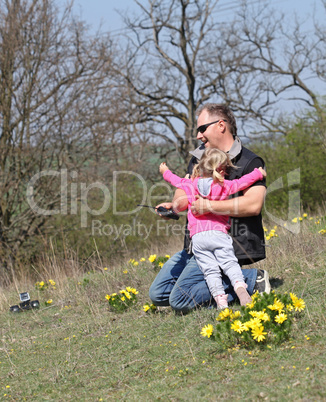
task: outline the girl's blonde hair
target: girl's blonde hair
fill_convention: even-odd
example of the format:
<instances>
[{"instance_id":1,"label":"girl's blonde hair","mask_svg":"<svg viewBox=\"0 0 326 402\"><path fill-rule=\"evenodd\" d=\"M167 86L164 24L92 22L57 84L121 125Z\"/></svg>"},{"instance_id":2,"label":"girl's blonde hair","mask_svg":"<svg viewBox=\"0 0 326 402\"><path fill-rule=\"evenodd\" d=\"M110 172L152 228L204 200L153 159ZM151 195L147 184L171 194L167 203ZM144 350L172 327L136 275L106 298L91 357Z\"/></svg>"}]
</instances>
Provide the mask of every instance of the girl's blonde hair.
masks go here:
<instances>
[{"instance_id":1,"label":"girl's blonde hair","mask_svg":"<svg viewBox=\"0 0 326 402\"><path fill-rule=\"evenodd\" d=\"M222 171L227 172L229 167L236 168L232 163L229 155L222 151L214 148L207 148L204 153L198 164L194 166L192 177L212 177L214 182L218 182L222 184L224 181L224 176L220 172Z\"/></svg>"}]
</instances>

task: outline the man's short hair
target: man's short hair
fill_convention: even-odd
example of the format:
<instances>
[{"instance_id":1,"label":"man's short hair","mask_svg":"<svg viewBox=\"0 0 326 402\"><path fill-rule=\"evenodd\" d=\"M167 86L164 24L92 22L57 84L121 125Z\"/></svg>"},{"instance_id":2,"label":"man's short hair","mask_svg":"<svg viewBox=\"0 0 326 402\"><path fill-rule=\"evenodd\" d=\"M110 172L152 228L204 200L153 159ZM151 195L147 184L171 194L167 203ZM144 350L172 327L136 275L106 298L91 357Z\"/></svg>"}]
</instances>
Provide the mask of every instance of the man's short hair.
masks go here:
<instances>
[{"instance_id":1,"label":"man's short hair","mask_svg":"<svg viewBox=\"0 0 326 402\"><path fill-rule=\"evenodd\" d=\"M220 118L226 120L228 125L229 130L233 136L234 138L237 134L237 128L235 116L229 107L225 105L219 104L209 103L207 103L198 108L196 115L199 116L205 109L208 113L208 114L215 118Z\"/></svg>"}]
</instances>

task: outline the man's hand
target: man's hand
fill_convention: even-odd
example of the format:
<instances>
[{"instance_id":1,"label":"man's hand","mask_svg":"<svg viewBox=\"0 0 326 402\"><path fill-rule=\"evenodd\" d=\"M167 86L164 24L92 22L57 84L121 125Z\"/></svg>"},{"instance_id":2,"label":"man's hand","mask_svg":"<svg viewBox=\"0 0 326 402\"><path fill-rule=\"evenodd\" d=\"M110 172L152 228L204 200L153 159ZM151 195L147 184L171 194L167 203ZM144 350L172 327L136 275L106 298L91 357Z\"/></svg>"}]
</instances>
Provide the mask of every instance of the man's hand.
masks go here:
<instances>
[{"instance_id":1,"label":"man's hand","mask_svg":"<svg viewBox=\"0 0 326 402\"><path fill-rule=\"evenodd\" d=\"M191 209L191 213L192 211L193 215L198 216L207 214L211 212L214 212L211 207L210 201L198 195L195 196L196 200L197 201L192 202Z\"/></svg>"},{"instance_id":2,"label":"man's hand","mask_svg":"<svg viewBox=\"0 0 326 402\"><path fill-rule=\"evenodd\" d=\"M261 211L266 193L266 187L258 185L260 186L254 186L244 190L243 195L235 198L224 200L210 201L197 196L191 207L192 213L197 216L209 213L213 213L219 215L229 215L233 217L246 217L258 215Z\"/></svg>"},{"instance_id":3,"label":"man's hand","mask_svg":"<svg viewBox=\"0 0 326 402\"><path fill-rule=\"evenodd\" d=\"M173 202L167 202L159 204L155 207L156 209L156 213L163 219L168 220L170 219L163 216L158 212L157 213L157 208L162 207L163 207L169 210L172 209L173 204L171 203Z\"/></svg>"}]
</instances>

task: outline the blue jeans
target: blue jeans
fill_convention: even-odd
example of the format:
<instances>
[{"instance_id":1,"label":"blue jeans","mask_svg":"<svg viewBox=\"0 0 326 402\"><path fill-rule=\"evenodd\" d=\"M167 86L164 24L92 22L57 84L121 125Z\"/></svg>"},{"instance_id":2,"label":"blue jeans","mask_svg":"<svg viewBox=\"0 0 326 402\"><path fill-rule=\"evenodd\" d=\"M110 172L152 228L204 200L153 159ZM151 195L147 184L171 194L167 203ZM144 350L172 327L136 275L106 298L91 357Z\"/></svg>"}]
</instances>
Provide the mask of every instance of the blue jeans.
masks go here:
<instances>
[{"instance_id":1,"label":"blue jeans","mask_svg":"<svg viewBox=\"0 0 326 402\"><path fill-rule=\"evenodd\" d=\"M193 255L188 255L184 249L171 257L164 265L153 282L149 290L149 296L153 303L158 306L171 306L175 311L188 312L196 307L214 305L215 302L210 293L202 272L198 266ZM247 292L252 295L257 276L257 269L242 269L243 276L248 287ZM232 301L237 297L228 278L222 275L223 285L228 296L228 302Z\"/></svg>"}]
</instances>

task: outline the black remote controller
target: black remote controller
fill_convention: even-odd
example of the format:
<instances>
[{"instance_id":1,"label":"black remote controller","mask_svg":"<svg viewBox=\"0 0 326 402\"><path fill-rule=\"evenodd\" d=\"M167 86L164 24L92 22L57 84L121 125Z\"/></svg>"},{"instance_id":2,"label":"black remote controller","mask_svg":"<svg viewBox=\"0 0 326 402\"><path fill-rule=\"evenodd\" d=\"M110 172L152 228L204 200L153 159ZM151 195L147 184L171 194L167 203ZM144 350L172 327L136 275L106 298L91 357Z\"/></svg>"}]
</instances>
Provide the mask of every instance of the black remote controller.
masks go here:
<instances>
[{"instance_id":1,"label":"black remote controller","mask_svg":"<svg viewBox=\"0 0 326 402\"><path fill-rule=\"evenodd\" d=\"M179 220L179 216L171 209L167 209L161 206L157 208L157 212L161 215L168 218L176 220Z\"/></svg>"},{"instance_id":2,"label":"black remote controller","mask_svg":"<svg viewBox=\"0 0 326 402\"><path fill-rule=\"evenodd\" d=\"M172 209L168 209L162 206L157 208L151 206L138 204L137 206L145 207L154 209L162 216L170 219L179 220L179 215L176 214Z\"/></svg>"}]
</instances>

